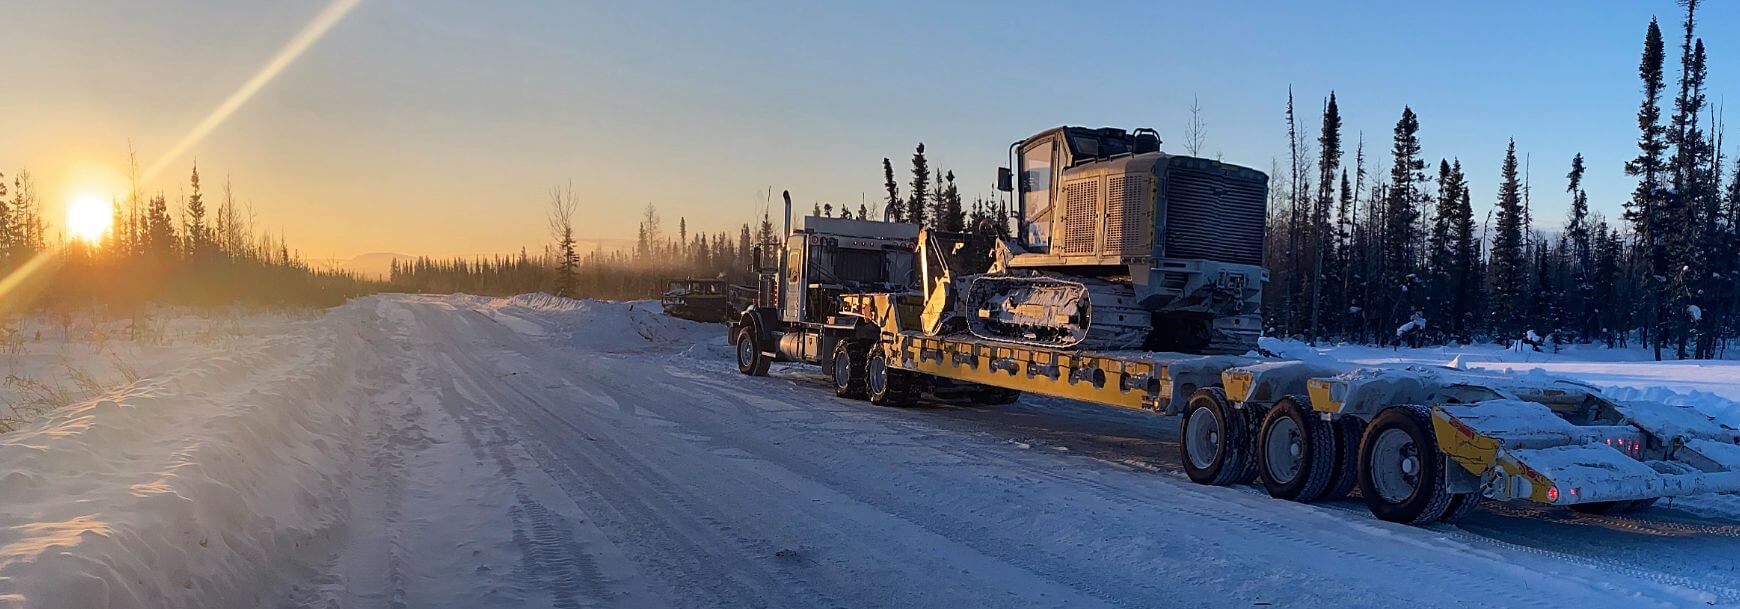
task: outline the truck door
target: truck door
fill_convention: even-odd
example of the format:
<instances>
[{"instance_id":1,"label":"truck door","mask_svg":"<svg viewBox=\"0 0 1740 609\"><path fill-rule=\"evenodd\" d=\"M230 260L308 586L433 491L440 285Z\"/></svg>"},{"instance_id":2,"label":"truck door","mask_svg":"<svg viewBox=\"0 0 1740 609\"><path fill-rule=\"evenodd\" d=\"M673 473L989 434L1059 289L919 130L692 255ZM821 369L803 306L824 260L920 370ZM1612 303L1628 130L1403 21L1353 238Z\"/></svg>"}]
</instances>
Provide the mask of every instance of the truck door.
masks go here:
<instances>
[{"instance_id":1,"label":"truck door","mask_svg":"<svg viewBox=\"0 0 1740 609\"><path fill-rule=\"evenodd\" d=\"M807 250L808 236L804 234L789 235L786 246L781 293L781 319L787 322L796 322L805 321L803 317L808 293L808 267Z\"/></svg>"}]
</instances>

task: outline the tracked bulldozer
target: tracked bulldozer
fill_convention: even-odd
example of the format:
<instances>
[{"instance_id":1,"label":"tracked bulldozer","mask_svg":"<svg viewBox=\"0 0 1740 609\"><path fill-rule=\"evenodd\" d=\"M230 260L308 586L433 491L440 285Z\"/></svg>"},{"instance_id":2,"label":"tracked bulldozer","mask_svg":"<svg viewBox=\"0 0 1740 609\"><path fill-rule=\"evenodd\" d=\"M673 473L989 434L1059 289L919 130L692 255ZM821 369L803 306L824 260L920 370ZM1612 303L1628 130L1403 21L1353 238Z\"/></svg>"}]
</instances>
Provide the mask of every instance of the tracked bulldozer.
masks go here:
<instances>
[{"instance_id":1,"label":"tracked bulldozer","mask_svg":"<svg viewBox=\"0 0 1740 609\"><path fill-rule=\"evenodd\" d=\"M1260 291L1268 276L1263 261L1267 176L1259 171L1214 160L1161 152L1159 135L1151 129L1086 128L1065 126L1048 130L1010 145L1010 166L999 170L999 189L1008 192L1019 220L1015 239L999 244L990 273L960 279L958 306L970 332L983 338L1048 347L1111 350L1132 349L1197 353L1242 353L1254 348L1260 332Z\"/></svg>"}]
</instances>

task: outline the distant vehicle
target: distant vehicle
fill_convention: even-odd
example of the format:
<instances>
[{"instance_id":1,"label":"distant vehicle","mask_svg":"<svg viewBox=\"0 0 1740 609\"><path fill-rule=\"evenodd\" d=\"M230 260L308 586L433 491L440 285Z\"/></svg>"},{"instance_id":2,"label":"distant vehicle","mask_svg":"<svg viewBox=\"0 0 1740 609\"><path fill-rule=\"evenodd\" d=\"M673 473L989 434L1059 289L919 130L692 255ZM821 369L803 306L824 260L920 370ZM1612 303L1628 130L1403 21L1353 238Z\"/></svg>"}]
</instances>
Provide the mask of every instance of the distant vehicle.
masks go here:
<instances>
[{"instance_id":1,"label":"distant vehicle","mask_svg":"<svg viewBox=\"0 0 1740 609\"><path fill-rule=\"evenodd\" d=\"M670 279L660 301L664 311L671 316L694 321L713 323L725 321L730 310L730 287L723 279L690 279Z\"/></svg>"}]
</instances>

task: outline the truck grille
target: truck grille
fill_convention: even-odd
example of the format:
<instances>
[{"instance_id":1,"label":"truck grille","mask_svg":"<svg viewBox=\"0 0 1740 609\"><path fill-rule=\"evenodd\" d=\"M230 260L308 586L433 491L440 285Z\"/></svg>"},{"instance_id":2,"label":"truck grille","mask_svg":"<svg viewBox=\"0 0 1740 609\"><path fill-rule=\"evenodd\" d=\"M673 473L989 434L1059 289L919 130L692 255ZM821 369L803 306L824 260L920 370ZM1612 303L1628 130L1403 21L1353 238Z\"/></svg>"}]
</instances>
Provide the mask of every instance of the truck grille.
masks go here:
<instances>
[{"instance_id":1,"label":"truck grille","mask_svg":"<svg viewBox=\"0 0 1740 609\"><path fill-rule=\"evenodd\" d=\"M1163 256L1171 258L1198 259L1237 264L1262 265L1266 216L1266 181L1260 173L1250 170L1226 167L1206 160L1174 156L1168 169L1164 192L1166 215Z\"/></svg>"}]
</instances>

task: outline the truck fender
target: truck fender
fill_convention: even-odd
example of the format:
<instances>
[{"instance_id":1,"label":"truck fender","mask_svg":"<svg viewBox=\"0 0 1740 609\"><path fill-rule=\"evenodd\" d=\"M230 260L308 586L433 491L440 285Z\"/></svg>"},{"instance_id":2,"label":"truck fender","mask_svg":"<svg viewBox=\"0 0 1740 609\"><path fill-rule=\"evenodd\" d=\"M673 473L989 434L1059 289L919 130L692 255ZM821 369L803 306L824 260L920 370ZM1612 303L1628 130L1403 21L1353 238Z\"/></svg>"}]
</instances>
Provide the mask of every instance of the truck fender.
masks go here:
<instances>
[{"instance_id":1,"label":"truck fender","mask_svg":"<svg viewBox=\"0 0 1740 609\"><path fill-rule=\"evenodd\" d=\"M759 308L753 308L743 312L735 322L728 339L734 346L737 335L736 327L746 327L751 328L764 350L773 344L771 309Z\"/></svg>"}]
</instances>

